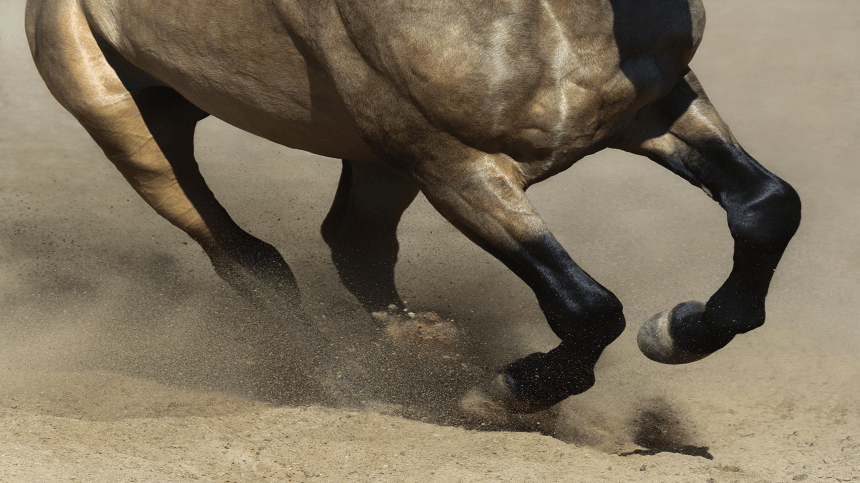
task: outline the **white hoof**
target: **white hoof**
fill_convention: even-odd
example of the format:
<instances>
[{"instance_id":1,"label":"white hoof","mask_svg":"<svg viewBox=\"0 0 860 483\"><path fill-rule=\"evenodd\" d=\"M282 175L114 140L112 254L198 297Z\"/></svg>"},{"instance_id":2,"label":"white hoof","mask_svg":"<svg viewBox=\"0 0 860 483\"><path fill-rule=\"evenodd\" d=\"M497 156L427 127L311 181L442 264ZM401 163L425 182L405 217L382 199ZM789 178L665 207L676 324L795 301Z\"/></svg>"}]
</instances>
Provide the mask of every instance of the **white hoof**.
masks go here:
<instances>
[{"instance_id":1,"label":"white hoof","mask_svg":"<svg viewBox=\"0 0 860 483\"><path fill-rule=\"evenodd\" d=\"M671 310L658 313L643 324L638 334L638 344L641 351L645 356L654 361L666 364L683 364L697 361L707 357L710 353L703 354L686 351L676 345L669 331L670 322L675 312L680 310L701 312L705 310L705 305L699 302L692 301L680 304Z\"/></svg>"}]
</instances>

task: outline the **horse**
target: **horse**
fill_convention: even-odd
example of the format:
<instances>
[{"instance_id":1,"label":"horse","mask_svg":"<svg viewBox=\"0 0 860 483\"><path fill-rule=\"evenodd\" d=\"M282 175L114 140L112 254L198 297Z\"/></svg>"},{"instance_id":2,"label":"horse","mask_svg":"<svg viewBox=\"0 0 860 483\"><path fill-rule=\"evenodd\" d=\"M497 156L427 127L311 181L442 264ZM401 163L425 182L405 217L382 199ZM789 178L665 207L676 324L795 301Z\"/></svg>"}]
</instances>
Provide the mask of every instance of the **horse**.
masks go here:
<instances>
[{"instance_id":1,"label":"horse","mask_svg":"<svg viewBox=\"0 0 860 483\"><path fill-rule=\"evenodd\" d=\"M547 322L560 341L557 347L512 361L487 382L487 394L509 414L543 411L595 384L594 367L603 350L626 328L621 301L573 261L527 199L526 188L571 167L577 160L608 147L646 156L704 191L725 210L734 245L732 273L706 303L684 302L647 320L638 333L639 348L650 359L671 365L700 360L765 322L765 299L775 268L801 220L801 202L796 190L749 156L720 117L689 65L702 39L706 16L701 0L276 0L264 3L229 0L27 0L25 24L32 57L50 92L83 126L133 188L159 214L201 245L219 276L242 294L261 294L300 312L297 281L276 248L240 229L205 183L194 157L193 138L196 123L209 115L284 146L342 160L342 170L334 201L320 229L344 285L369 312L403 304L394 283L398 221L419 192L460 232L508 267L532 289Z\"/></svg>"}]
</instances>

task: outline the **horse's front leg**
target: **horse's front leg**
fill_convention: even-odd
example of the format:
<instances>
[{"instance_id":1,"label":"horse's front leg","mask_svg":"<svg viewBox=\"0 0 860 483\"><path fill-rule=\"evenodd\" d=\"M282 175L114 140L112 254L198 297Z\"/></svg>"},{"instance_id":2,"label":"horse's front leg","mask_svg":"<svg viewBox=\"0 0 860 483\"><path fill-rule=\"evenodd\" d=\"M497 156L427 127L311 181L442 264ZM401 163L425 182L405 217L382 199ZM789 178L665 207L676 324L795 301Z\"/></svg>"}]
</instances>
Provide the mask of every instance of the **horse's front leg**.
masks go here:
<instances>
[{"instance_id":1,"label":"horse's front leg","mask_svg":"<svg viewBox=\"0 0 860 483\"><path fill-rule=\"evenodd\" d=\"M602 351L623 332L625 324L620 301L582 270L553 236L524 193L524 179L514 161L503 155L478 154L468 161L431 166L419 175L422 191L435 208L470 239L500 260L531 287L547 320L555 334L562 340L559 346L547 353L535 353L508 365L493 383L490 395L509 412L532 412L548 408L569 396L586 391L594 384L594 367Z\"/></svg>"},{"instance_id":2,"label":"horse's front leg","mask_svg":"<svg viewBox=\"0 0 860 483\"><path fill-rule=\"evenodd\" d=\"M687 302L652 318L639 331L639 345L645 355L656 361L669 364L687 363L700 359L727 345L733 337L761 326L765 320L765 299L772 276L783 253L799 225L801 208L799 196L791 186L764 168L742 149L709 101L692 70L678 78L677 84L668 96L642 109L616 147L647 156L700 187L726 210L729 228L734 240L733 268L728 278L706 303Z\"/></svg>"}]
</instances>

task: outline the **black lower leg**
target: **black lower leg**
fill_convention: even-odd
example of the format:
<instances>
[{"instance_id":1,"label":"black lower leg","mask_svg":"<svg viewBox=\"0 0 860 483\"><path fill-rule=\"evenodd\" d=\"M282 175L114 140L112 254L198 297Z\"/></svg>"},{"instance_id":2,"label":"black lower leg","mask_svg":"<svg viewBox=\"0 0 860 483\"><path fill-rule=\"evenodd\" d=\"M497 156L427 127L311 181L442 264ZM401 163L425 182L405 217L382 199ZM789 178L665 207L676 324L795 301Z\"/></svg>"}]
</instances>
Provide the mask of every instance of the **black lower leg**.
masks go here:
<instances>
[{"instance_id":1,"label":"black lower leg","mask_svg":"<svg viewBox=\"0 0 860 483\"><path fill-rule=\"evenodd\" d=\"M553 236L545 235L508 257L499 257L535 291L542 310L553 330L562 340L558 347L546 353L534 353L507 366L504 371L511 393L520 400L539 407L551 406L570 396L584 392L594 385L594 366L605 348L623 332L625 324L620 301L610 292L595 281L576 264Z\"/></svg>"},{"instance_id":2,"label":"black lower leg","mask_svg":"<svg viewBox=\"0 0 860 483\"><path fill-rule=\"evenodd\" d=\"M518 399L537 407L548 407L556 404L570 396L582 393L591 388L595 383L594 368L604 348L582 351L578 348L569 346L562 342L558 347L546 353L533 353L508 365L503 372L512 395Z\"/></svg>"},{"instance_id":3,"label":"black lower leg","mask_svg":"<svg viewBox=\"0 0 860 483\"><path fill-rule=\"evenodd\" d=\"M718 194L719 203L727 210L729 228L735 241L732 272L722 286L708 301L704 312L692 311L679 315L678 320L673 320L670 329L674 341L681 348L690 352L704 354L714 352L729 343L735 335L745 333L762 325L765 320L765 300L774 271L789 241L798 228L800 220L800 199L791 186L767 171L740 149L733 153L739 165L746 167L748 173L753 167L757 177L747 176L741 188L738 183L716 183L712 191ZM731 181L741 177L737 175Z\"/></svg>"}]
</instances>

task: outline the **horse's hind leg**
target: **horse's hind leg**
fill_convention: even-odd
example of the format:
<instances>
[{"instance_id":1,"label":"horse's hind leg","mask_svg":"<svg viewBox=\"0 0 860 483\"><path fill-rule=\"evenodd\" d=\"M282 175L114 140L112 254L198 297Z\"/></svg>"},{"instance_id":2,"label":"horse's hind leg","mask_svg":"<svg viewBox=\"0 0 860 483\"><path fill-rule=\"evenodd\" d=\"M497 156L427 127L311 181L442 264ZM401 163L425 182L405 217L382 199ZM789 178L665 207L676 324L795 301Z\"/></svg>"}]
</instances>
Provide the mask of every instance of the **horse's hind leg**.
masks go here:
<instances>
[{"instance_id":1,"label":"horse's hind leg","mask_svg":"<svg viewBox=\"0 0 860 483\"><path fill-rule=\"evenodd\" d=\"M344 160L341 176L336 195L329 213L323 223L321 231L324 239L332 250L332 258L344 285L369 312L380 310L392 304L402 308L403 303L394 284L394 270L399 247L396 236L396 229L402 214L417 195L419 189L415 183L395 173L382 164L370 163L361 163Z\"/></svg>"},{"instance_id":2,"label":"horse's hind leg","mask_svg":"<svg viewBox=\"0 0 860 483\"><path fill-rule=\"evenodd\" d=\"M703 189L726 210L729 228L734 240L734 265L729 277L706 304L684 303L667 312L657 315L645 324L639 334L640 347L646 355L656 361L670 364L690 362L700 359L728 344L733 337L761 326L765 319L765 299L774 270L800 222L800 198L790 185L765 169L742 149L710 103L694 74L690 71L678 79L676 86L668 96L641 111L629 129L620 148L648 156Z\"/></svg>"},{"instance_id":3,"label":"horse's hind leg","mask_svg":"<svg viewBox=\"0 0 860 483\"><path fill-rule=\"evenodd\" d=\"M200 174L193 152L193 136L196 123L207 115L170 88L158 86L158 81L127 62L106 44L95 38L75 2L31 2L27 12L27 31L36 64L49 89L62 105L74 115L140 196L163 217L184 231L202 246L220 276L246 295L262 295L269 301L273 295L280 305L295 310L298 302L296 285L289 268L275 249L240 229L216 199Z\"/></svg>"}]
</instances>

